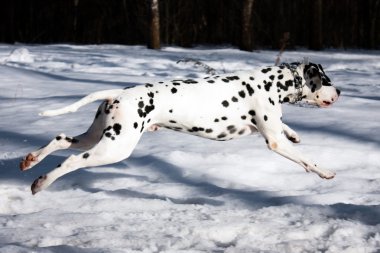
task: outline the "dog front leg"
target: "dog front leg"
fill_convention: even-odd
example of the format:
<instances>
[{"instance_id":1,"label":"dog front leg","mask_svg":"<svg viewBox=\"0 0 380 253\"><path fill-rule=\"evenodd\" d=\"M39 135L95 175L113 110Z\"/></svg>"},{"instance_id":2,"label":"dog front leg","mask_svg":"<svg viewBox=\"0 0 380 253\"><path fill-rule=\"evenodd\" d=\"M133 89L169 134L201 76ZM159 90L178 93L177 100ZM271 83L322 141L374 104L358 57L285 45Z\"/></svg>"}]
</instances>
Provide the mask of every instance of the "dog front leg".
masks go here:
<instances>
[{"instance_id":1,"label":"dog front leg","mask_svg":"<svg viewBox=\"0 0 380 253\"><path fill-rule=\"evenodd\" d=\"M313 172L319 175L321 178L330 179L334 177L335 173L318 167L315 163L312 162L302 154L288 141L283 132L283 127L284 125L280 119L280 117L276 117L272 116L271 118L265 116L257 115L256 120L258 124L258 128L260 132L266 140L269 149L299 164L308 172ZM286 129L289 130L290 128Z\"/></svg>"},{"instance_id":2,"label":"dog front leg","mask_svg":"<svg viewBox=\"0 0 380 253\"><path fill-rule=\"evenodd\" d=\"M313 172L317 174L322 178L326 179L330 179L334 177L335 173L331 171L320 168L314 163L308 160L308 159L292 146L292 144L288 142L284 136L279 136L277 137L269 137L267 140L269 149L295 162L301 165L308 172Z\"/></svg>"}]
</instances>

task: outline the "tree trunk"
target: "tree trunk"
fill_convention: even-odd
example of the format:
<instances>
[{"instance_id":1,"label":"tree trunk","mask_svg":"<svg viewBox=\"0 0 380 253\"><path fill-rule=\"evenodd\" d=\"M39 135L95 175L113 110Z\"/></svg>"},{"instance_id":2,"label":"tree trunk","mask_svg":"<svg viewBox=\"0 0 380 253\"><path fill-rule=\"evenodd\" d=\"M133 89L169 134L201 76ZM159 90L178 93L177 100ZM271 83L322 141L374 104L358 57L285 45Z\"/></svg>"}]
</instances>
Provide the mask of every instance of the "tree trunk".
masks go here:
<instances>
[{"instance_id":1,"label":"tree trunk","mask_svg":"<svg viewBox=\"0 0 380 253\"><path fill-rule=\"evenodd\" d=\"M369 46L371 49L375 49L376 47L376 36L378 31L377 31L376 27L377 19L377 15L378 9L380 5L380 1L379 0L375 0L373 1L372 2L372 6L370 2L369 19L370 19L369 24Z\"/></svg>"},{"instance_id":2,"label":"tree trunk","mask_svg":"<svg viewBox=\"0 0 380 253\"><path fill-rule=\"evenodd\" d=\"M315 50L320 50L323 48L322 29L322 0L314 0L312 1L311 2L312 6L311 11L311 28L309 32L309 43L310 49Z\"/></svg>"},{"instance_id":3,"label":"tree trunk","mask_svg":"<svg viewBox=\"0 0 380 253\"><path fill-rule=\"evenodd\" d=\"M159 7L158 0L149 0L150 4L150 9L149 22L150 28L149 35L148 48L153 49L160 49L160 31L159 12Z\"/></svg>"},{"instance_id":4,"label":"tree trunk","mask_svg":"<svg viewBox=\"0 0 380 253\"><path fill-rule=\"evenodd\" d=\"M252 51L254 47L253 38L253 33L251 21L252 20L253 6L254 0L244 0L242 14L241 35L241 39L239 45L240 50L248 51Z\"/></svg>"}]
</instances>

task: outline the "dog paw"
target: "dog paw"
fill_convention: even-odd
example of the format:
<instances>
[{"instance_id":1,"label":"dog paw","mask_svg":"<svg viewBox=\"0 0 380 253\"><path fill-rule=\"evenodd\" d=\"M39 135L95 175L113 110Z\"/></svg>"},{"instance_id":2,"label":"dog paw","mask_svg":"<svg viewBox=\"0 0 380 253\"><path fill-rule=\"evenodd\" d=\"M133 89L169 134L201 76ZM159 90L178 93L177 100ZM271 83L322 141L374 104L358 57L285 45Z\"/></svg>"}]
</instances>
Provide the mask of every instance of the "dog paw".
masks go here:
<instances>
[{"instance_id":1,"label":"dog paw","mask_svg":"<svg viewBox=\"0 0 380 253\"><path fill-rule=\"evenodd\" d=\"M321 178L326 179L331 179L335 177L336 173L331 171L325 171L323 172L322 172L318 174Z\"/></svg>"},{"instance_id":2,"label":"dog paw","mask_svg":"<svg viewBox=\"0 0 380 253\"><path fill-rule=\"evenodd\" d=\"M41 176L37 179L35 180L31 186L31 190L33 195L34 195L38 192L44 189L45 187L46 189L46 185L44 188L44 182L46 181L47 177L48 176L45 175Z\"/></svg>"},{"instance_id":3,"label":"dog paw","mask_svg":"<svg viewBox=\"0 0 380 253\"><path fill-rule=\"evenodd\" d=\"M283 132L285 132L285 137L286 135L287 139L294 143L300 143L301 139L300 141L300 138L296 132L290 129L287 130Z\"/></svg>"},{"instance_id":4,"label":"dog paw","mask_svg":"<svg viewBox=\"0 0 380 253\"><path fill-rule=\"evenodd\" d=\"M291 142L296 143L300 143L301 140L300 139L298 136L289 136L288 138Z\"/></svg>"},{"instance_id":5,"label":"dog paw","mask_svg":"<svg viewBox=\"0 0 380 253\"><path fill-rule=\"evenodd\" d=\"M37 156L36 156L31 153L30 153L21 161L19 166L22 171L28 170L29 169L34 166L37 162Z\"/></svg>"}]
</instances>

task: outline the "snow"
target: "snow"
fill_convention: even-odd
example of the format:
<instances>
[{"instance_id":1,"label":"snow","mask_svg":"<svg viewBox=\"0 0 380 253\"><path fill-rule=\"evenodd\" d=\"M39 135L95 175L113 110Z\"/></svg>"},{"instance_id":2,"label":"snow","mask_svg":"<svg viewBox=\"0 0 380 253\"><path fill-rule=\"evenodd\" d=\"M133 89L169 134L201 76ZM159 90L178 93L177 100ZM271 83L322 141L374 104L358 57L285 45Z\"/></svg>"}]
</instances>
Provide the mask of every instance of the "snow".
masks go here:
<instances>
[{"instance_id":1,"label":"snow","mask_svg":"<svg viewBox=\"0 0 380 253\"><path fill-rule=\"evenodd\" d=\"M17 166L22 157L46 143L58 134L76 135L88 128L99 102L82 108L76 113L49 118L39 117L38 113L47 109L54 109L71 103L93 91L124 87L160 79L205 77L204 72L188 63L175 63L184 58L199 59L221 73L245 70L258 66L272 65L277 55L275 51L244 52L226 47L185 49L174 47L153 51L140 46L101 45L97 46L48 45L42 46L16 45L0 45L0 205L0 252L86 253L93 252L340 252L368 253L380 251L380 53L376 51L332 51L314 52L302 50L285 52L282 60L290 62L309 57L311 61L321 63L332 80L343 91L339 101L331 108L323 109L284 105L284 121L299 133L301 140L298 148L324 167L338 172L334 180L322 180L314 174L305 173L301 167L268 150L262 137L256 135L226 142L216 142L167 130L145 134L129 159L116 164L75 171L58 180L47 189L34 196L30 194L30 185L34 179L52 169L72 152L60 151L50 156L30 171L20 172Z\"/></svg>"}]
</instances>

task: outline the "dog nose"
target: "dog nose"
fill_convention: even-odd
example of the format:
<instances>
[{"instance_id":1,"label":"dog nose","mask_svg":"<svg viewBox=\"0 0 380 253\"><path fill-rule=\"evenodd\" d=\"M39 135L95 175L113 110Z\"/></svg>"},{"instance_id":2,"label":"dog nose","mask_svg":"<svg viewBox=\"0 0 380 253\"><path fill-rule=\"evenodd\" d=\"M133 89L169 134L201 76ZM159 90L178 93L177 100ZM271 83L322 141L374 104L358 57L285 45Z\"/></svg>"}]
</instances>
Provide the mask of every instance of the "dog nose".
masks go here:
<instances>
[{"instance_id":1,"label":"dog nose","mask_svg":"<svg viewBox=\"0 0 380 253\"><path fill-rule=\"evenodd\" d=\"M338 95L339 96L341 92L339 89L336 89L336 91Z\"/></svg>"}]
</instances>

